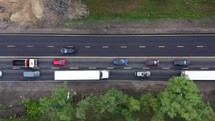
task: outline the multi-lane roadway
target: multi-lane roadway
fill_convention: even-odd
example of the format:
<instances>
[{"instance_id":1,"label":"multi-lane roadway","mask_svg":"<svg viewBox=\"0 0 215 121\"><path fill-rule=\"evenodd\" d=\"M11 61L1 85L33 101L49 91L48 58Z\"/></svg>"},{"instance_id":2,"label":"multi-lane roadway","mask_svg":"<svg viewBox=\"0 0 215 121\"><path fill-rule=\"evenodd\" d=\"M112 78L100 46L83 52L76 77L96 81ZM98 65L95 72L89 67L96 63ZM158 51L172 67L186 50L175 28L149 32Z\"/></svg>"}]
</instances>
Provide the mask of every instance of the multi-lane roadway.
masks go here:
<instances>
[{"instance_id":1,"label":"multi-lane roadway","mask_svg":"<svg viewBox=\"0 0 215 121\"><path fill-rule=\"evenodd\" d=\"M75 56L214 56L215 54L215 36L154 36L127 36L123 35L119 36L85 36L29 36L19 35L21 36L2 35L0 38L0 46L1 50L0 52L0 56L63 56L59 51L62 47L67 46L75 46L76 50Z\"/></svg>"},{"instance_id":2,"label":"multi-lane roadway","mask_svg":"<svg viewBox=\"0 0 215 121\"><path fill-rule=\"evenodd\" d=\"M45 81L54 80L54 70L69 70L102 69L106 69L110 70L110 80L139 80L134 77L134 72L140 70L150 70L152 74L150 79L146 80L162 80L164 81L168 79L172 76L179 76L181 70L215 70L215 47L215 36L210 35L208 36L126 36L87 36L39 36L13 35L15 36L7 35L2 35L0 38L0 70L3 71L3 75L0 79L2 81L38 80ZM39 68L38 68L42 75L38 78L32 79L24 79L22 74L26 69L12 67L12 60L15 58L38 58ZM189 67L183 68L174 67L171 61L181 58L191 60L191 64ZM118 57L129 58L129 66L116 66L112 65L111 60ZM149 68L144 66L143 61L150 58L151 59L159 59L161 64L157 67L151 67ZM68 62L66 66L58 67L52 65L52 58L65 58ZM71 47L75 47L76 51L75 55L63 55L60 53L60 49L66 46Z\"/></svg>"}]
</instances>

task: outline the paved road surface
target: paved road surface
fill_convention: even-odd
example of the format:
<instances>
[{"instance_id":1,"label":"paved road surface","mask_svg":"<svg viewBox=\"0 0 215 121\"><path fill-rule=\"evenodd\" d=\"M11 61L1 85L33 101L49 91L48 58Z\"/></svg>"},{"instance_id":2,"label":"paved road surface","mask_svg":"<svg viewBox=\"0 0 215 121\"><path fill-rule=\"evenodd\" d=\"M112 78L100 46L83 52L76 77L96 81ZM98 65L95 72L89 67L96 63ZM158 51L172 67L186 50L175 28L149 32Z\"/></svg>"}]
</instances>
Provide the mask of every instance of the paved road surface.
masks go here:
<instances>
[{"instance_id":1,"label":"paved road surface","mask_svg":"<svg viewBox=\"0 0 215 121\"><path fill-rule=\"evenodd\" d=\"M0 35L0 46L1 50L0 52L0 56L63 56L60 52L60 48L67 46L74 46L76 49L76 54L73 56L215 56L215 36L12 36L4 35L6 36Z\"/></svg>"},{"instance_id":2,"label":"paved road surface","mask_svg":"<svg viewBox=\"0 0 215 121\"><path fill-rule=\"evenodd\" d=\"M52 59L38 59L39 70L41 73L41 77L33 79L24 79L22 75L23 72L27 70L31 70L32 69L17 68L13 68L12 65L12 59L0 59L0 70L3 71L3 75L0 79L0 81L14 81L27 80L31 81L36 80L40 80L47 81L54 80L54 71L57 70L89 70L94 69L101 70L106 69L110 70L110 79L108 80L140 80L134 77L134 72L137 71L144 71L148 70L152 72L151 78L146 80L161 80L165 81L169 79L170 77L175 76L179 76L182 69L183 70L215 70L215 58L207 59L208 58L203 59L201 58L197 59L193 58L189 58L190 62L191 60L191 65L188 67L180 68L182 67L174 67L172 63L175 59L171 58L172 59L165 59L167 58L160 59L160 63L159 67L145 67L143 61L148 58L129 58L129 65L127 66L116 66L112 65L112 59L110 58L98 58L92 59L84 58L78 59L80 58L72 58L68 59L65 60L67 60L67 64L65 66L61 67L57 67L52 65Z\"/></svg>"}]
</instances>

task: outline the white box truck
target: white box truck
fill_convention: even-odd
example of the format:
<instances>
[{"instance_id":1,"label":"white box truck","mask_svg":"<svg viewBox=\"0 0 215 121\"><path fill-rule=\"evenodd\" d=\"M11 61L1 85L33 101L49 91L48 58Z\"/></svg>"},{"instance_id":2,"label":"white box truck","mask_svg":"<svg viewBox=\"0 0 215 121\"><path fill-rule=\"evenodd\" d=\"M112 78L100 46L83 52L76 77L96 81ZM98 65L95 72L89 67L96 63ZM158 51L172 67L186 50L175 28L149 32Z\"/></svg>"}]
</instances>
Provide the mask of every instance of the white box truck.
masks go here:
<instances>
[{"instance_id":1,"label":"white box truck","mask_svg":"<svg viewBox=\"0 0 215 121\"><path fill-rule=\"evenodd\" d=\"M54 74L54 80L99 80L108 79L109 77L109 70L69 70L65 71L55 71Z\"/></svg>"},{"instance_id":2,"label":"white box truck","mask_svg":"<svg viewBox=\"0 0 215 121\"><path fill-rule=\"evenodd\" d=\"M203 71L197 70L191 70L189 71L181 71L181 75L183 76L187 76L190 80L215 80L215 71L210 70L206 71L208 70Z\"/></svg>"}]
</instances>

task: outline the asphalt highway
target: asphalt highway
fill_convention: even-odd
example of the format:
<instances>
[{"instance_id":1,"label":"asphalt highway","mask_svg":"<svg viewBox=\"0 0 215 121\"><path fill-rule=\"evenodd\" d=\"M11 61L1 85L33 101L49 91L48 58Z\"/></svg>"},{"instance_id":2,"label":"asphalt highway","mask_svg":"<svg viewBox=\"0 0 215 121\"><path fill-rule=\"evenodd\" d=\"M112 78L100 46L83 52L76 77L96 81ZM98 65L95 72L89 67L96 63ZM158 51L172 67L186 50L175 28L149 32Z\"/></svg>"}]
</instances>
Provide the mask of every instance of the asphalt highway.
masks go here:
<instances>
[{"instance_id":1,"label":"asphalt highway","mask_svg":"<svg viewBox=\"0 0 215 121\"><path fill-rule=\"evenodd\" d=\"M72 46L76 48L76 52L73 56L135 56L215 56L215 36L155 36L110 36L112 35L107 36L103 35L97 36L90 35L80 36L50 36L52 35L46 36L40 36L12 35L14 36L8 35L0 35L0 56L65 56L60 53L60 48L67 46L72 47Z\"/></svg>"}]
</instances>

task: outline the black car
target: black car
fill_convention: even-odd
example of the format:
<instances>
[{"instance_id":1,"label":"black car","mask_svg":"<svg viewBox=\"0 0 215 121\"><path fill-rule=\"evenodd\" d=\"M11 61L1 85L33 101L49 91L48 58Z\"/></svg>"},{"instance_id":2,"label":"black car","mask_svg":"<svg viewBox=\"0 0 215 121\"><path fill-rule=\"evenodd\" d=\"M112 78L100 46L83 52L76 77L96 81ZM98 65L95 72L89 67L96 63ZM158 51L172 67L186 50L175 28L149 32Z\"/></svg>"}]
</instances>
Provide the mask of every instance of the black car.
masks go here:
<instances>
[{"instance_id":1,"label":"black car","mask_svg":"<svg viewBox=\"0 0 215 121\"><path fill-rule=\"evenodd\" d=\"M187 60L175 60L173 63L174 66L189 66L191 62Z\"/></svg>"},{"instance_id":2,"label":"black car","mask_svg":"<svg viewBox=\"0 0 215 121\"><path fill-rule=\"evenodd\" d=\"M159 60L145 60L144 62L145 66L159 66Z\"/></svg>"},{"instance_id":3,"label":"black car","mask_svg":"<svg viewBox=\"0 0 215 121\"><path fill-rule=\"evenodd\" d=\"M62 54L71 54L75 53L75 49L73 48L65 47L60 50Z\"/></svg>"}]
</instances>

